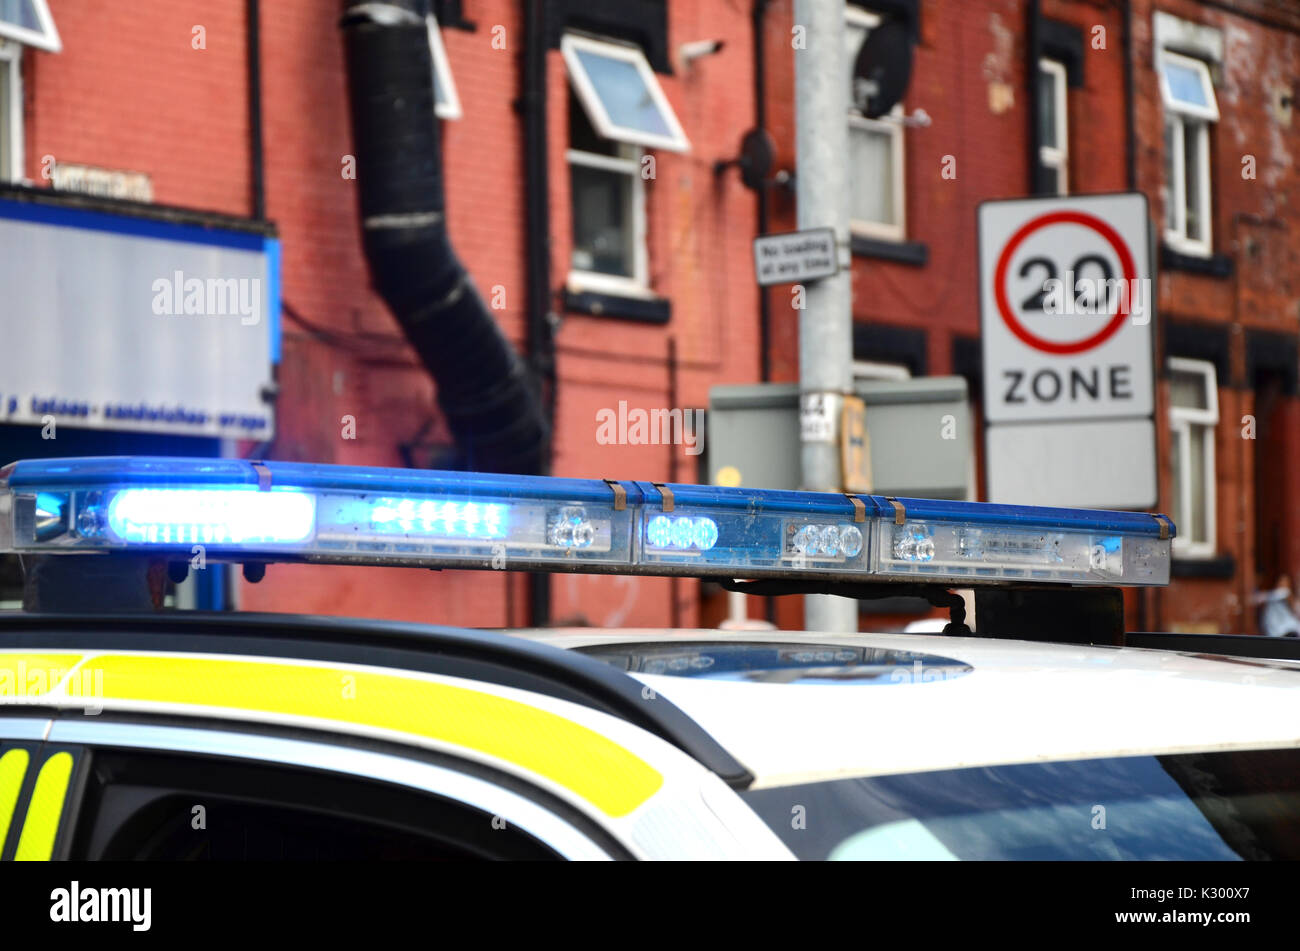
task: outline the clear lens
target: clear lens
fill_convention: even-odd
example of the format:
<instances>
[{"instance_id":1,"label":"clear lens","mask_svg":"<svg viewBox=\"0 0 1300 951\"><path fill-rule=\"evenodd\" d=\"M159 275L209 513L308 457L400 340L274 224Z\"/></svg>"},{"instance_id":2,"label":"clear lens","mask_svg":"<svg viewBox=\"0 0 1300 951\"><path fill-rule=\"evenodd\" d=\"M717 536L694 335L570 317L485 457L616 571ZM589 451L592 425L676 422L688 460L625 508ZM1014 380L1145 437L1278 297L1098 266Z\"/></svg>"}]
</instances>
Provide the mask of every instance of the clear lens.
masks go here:
<instances>
[{"instance_id":1,"label":"clear lens","mask_svg":"<svg viewBox=\"0 0 1300 951\"><path fill-rule=\"evenodd\" d=\"M862 552L863 538L861 531L855 525L846 525L840 531L840 537L839 541L841 553L848 558L854 558Z\"/></svg>"},{"instance_id":2,"label":"clear lens","mask_svg":"<svg viewBox=\"0 0 1300 951\"><path fill-rule=\"evenodd\" d=\"M834 524L795 523L787 528L790 538L788 554L826 560L844 561L857 558L863 550L863 534L857 526L848 523Z\"/></svg>"},{"instance_id":3,"label":"clear lens","mask_svg":"<svg viewBox=\"0 0 1300 951\"><path fill-rule=\"evenodd\" d=\"M1033 580L1080 583L1167 583L1169 568L1169 542L1143 536L1127 536L1114 533L963 524L946 522L909 520L902 526L883 521L880 529L888 542L882 546L876 573L992 580Z\"/></svg>"},{"instance_id":4,"label":"clear lens","mask_svg":"<svg viewBox=\"0 0 1300 951\"><path fill-rule=\"evenodd\" d=\"M562 509L553 517L548 534L548 540L550 544L560 548L583 549L591 547L596 536L596 528L583 507L567 507Z\"/></svg>"}]
</instances>

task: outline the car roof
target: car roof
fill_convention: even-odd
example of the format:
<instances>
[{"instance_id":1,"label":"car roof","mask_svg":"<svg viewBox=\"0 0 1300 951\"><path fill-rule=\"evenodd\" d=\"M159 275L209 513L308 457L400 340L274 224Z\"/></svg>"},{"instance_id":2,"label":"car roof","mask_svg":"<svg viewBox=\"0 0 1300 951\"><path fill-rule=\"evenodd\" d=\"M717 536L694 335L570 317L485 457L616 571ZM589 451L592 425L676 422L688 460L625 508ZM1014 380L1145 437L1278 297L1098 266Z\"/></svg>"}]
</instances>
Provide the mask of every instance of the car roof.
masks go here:
<instances>
[{"instance_id":1,"label":"car roof","mask_svg":"<svg viewBox=\"0 0 1300 951\"><path fill-rule=\"evenodd\" d=\"M668 699L711 733L755 775L755 788L860 776L1063 760L1300 746L1300 663L1166 651L913 634L822 634L795 632L553 629L517 631L518 635L570 649L632 645L766 644L824 645L919 653L958 662L931 676L910 676L906 662L887 677L784 683L628 672Z\"/></svg>"}]
</instances>

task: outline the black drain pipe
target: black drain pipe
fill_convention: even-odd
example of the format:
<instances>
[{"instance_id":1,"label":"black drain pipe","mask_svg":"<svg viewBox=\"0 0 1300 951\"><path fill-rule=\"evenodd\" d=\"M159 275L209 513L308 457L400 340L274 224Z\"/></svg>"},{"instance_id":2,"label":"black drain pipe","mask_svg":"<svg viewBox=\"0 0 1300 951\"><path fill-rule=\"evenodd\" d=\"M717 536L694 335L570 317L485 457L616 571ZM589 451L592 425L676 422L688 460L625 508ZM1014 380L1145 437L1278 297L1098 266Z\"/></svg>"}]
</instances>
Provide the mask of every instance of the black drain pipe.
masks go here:
<instances>
[{"instance_id":1,"label":"black drain pipe","mask_svg":"<svg viewBox=\"0 0 1300 951\"><path fill-rule=\"evenodd\" d=\"M768 0L754 0L752 8L752 32L754 67L754 94L755 128L765 131L766 119L766 66L764 22ZM760 321L761 381L765 383L771 380L771 306L767 287L759 286ZM755 192L757 207L757 227L760 237L769 232L768 184L765 180Z\"/></svg>"},{"instance_id":2,"label":"black drain pipe","mask_svg":"<svg viewBox=\"0 0 1300 951\"><path fill-rule=\"evenodd\" d=\"M557 382L553 304L551 277L548 149L547 145L546 0L522 0L524 8L525 42L518 106L524 125L524 197L526 216L524 235L527 270L527 317L529 357L531 368L542 389L543 415L549 432L553 432ZM530 624L535 627L547 626L551 618L551 582L549 574L535 573L528 576ZM549 440L542 457L543 474L549 474L551 454Z\"/></svg>"},{"instance_id":3,"label":"black drain pipe","mask_svg":"<svg viewBox=\"0 0 1300 951\"><path fill-rule=\"evenodd\" d=\"M344 0L342 17L364 249L372 281L435 382L440 406L469 470L538 474L544 467L547 427L540 401L526 369L492 317L452 247L446 225L439 121L435 117L431 54L420 0Z\"/></svg>"},{"instance_id":4,"label":"black drain pipe","mask_svg":"<svg viewBox=\"0 0 1300 951\"><path fill-rule=\"evenodd\" d=\"M547 141L546 0L524 0L525 44L518 108L522 115L524 130L524 194L526 225L524 237L528 287L527 312L529 354L535 376L541 382L544 410L548 423L553 422L556 394L555 319L551 281L548 145Z\"/></svg>"},{"instance_id":5,"label":"black drain pipe","mask_svg":"<svg viewBox=\"0 0 1300 951\"><path fill-rule=\"evenodd\" d=\"M260 23L260 0L246 0L246 24L248 103L250 134L251 199L252 218L261 221L266 219L265 166L264 159L261 76Z\"/></svg>"}]
</instances>

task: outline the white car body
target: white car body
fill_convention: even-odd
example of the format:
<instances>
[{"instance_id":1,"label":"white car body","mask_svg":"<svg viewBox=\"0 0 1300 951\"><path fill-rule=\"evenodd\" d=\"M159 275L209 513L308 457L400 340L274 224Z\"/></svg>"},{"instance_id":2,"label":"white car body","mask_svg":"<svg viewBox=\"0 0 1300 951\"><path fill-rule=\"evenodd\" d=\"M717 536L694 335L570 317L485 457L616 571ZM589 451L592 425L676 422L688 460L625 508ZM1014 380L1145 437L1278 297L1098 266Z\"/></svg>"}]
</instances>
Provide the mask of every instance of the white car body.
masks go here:
<instances>
[{"instance_id":1,"label":"white car body","mask_svg":"<svg viewBox=\"0 0 1300 951\"><path fill-rule=\"evenodd\" d=\"M568 629L519 633L565 648L623 644L774 643L840 645L919 652L963 662L972 670L956 676L910 676L899 670L878 682L821 684L771 683L631 673L693 717L754 774L757 788L843 778L1022 763L1178 753L1300 747L1300 663L1186 654L1178 652L910 634L816 634L804 632L756 632Z\"/></svg>"}]
</instances>

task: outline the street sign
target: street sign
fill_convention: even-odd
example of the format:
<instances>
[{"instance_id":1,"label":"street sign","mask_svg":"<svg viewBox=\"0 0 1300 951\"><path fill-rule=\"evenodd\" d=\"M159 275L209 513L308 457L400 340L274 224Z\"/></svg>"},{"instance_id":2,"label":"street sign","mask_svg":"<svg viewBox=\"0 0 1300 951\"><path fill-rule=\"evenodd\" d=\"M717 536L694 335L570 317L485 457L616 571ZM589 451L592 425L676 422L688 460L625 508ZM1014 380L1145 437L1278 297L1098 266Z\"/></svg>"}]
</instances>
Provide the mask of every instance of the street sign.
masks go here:
<instances>
[{"instance_id":1,"label":"street sign","mask_svg":"<svg viewBox=\"0 0 1300 951\"><path fill-rule=\"evenodd\" d=\"M822 228L797 232L760 236L753 241L757 282L764 286L787 283L802 283L835 275L838 271L838 258L833 228Z\"/></svg>"},{"instance_id":2,"label":"street sign","mask_svg":"<svg viewBox=\"0 0 1300 951\"><path fill-rule=\"evenodd\" d=\"M1034 504L1146 508L1156 503L1153 346L1154 285L1149 240L1149 214L1146 198L1141 193L985 202L979 208L979 270L989 499Z\"/></svg>"}]
</instances>

